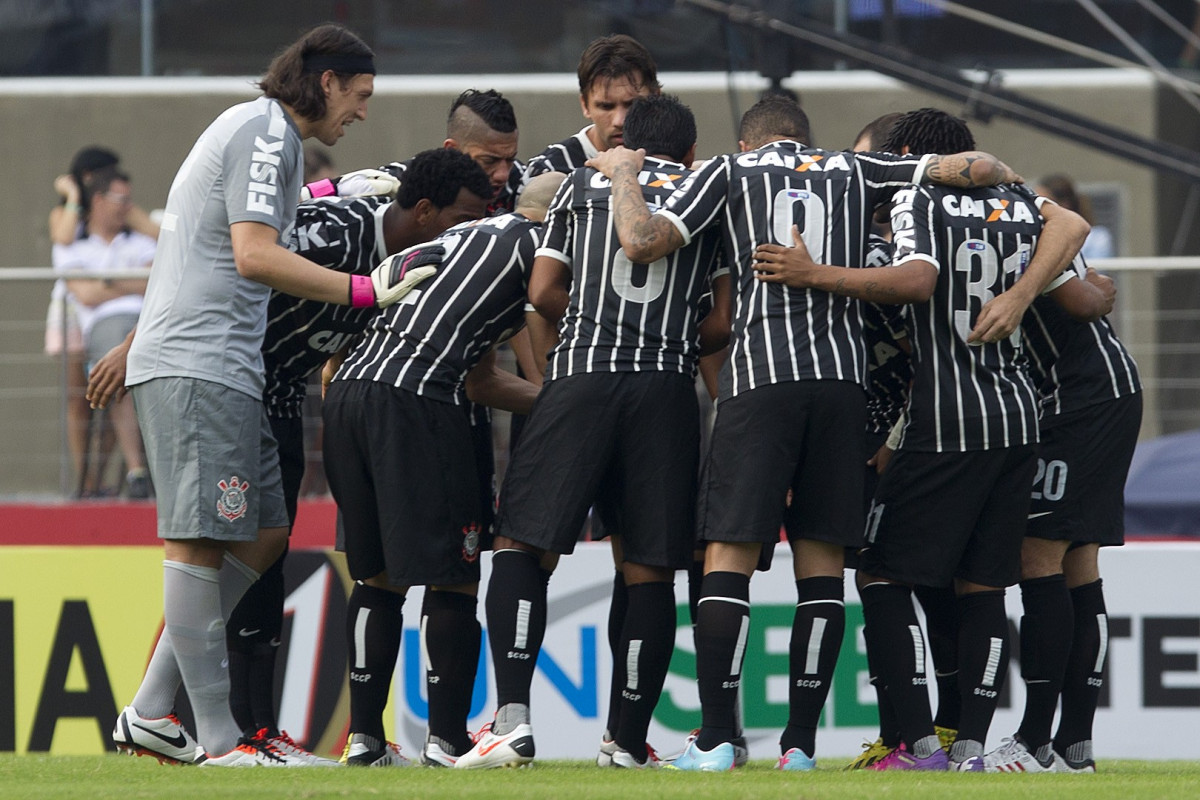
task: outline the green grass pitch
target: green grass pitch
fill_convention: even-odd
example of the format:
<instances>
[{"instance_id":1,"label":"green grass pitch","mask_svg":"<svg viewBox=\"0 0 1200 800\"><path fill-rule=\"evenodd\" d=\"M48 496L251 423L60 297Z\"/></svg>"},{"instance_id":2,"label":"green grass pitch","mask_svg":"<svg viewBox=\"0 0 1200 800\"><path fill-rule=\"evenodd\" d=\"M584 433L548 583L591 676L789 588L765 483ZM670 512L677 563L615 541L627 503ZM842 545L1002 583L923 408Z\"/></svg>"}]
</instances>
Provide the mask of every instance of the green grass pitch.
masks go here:
<instances>
[{"instance_id":1,"label":"green grass pitch","mask_svg":"<svg viewBox=\"0 0 1200 800\"><path fill-rule=\"evenodd\" d=\"M613 798L623 800L769 800L776 797L791 800L994 800L1041 797L1057 800L1132 800L1200 798L1200 761L1101 761L1097 775L1011 775L841 772L842 762L824 762L816 772L783 774L773 770L771 761L753 761L744 769L725 774L602 770L584 762L547 761L522 770L459 771L442 769L208 769L161 766L151 759L119 756L24 756L0 755L0 798L7 800L128 800L147 798L174 800L353 798L471 798L475 800L512 800Z\"/></svg>"}]
</instances>

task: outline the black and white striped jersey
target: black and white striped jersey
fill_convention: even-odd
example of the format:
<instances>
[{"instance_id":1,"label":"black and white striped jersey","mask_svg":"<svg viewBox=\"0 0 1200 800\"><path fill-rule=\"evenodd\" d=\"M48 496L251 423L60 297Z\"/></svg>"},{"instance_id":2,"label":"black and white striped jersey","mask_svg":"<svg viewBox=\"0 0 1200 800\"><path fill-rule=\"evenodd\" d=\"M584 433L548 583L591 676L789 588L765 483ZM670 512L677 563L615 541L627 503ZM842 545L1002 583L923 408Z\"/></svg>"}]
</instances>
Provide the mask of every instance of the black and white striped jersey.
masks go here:
<instances>
[{"instance_id":1,"label":"black and white striped jersey","mask_svg":"<svg viewBox=\"0 0 1200 800\"><path fill-rule=\"evenodd\" d=\"M1142 389L1136 364L1116 334L1107 317L1087 324L1071 318L1048 294L1035 300L1022 321L1022 335L1029 361L1030 372L1040 396L1043 428L1050 425L1056 416L1092 405L1134 394ZM1079 255L1071 267L1074 276L1069 280L1084 279L1087 266Z\"/></svg>"},{"instance_id":2,"label":"black and white striped jersey","mask_svg":"<svg viewBox=\"0 0 1200 800\"><path fill-rule=\"evenodd\" d=\"M525 167L521 182L521 188L537 175L552 171L562 172L568 174L584 166L587 160L598 154L598 151L588 136L588 132L593 126L589 125L571 137L560 142L547 146L541 153L531 158Z\"/></svg>"},{"instance_id":3,"label":"black and white striped jersey","mask_svg":"<svg viewBox=\"0 0 1200 800\"><path fill-rule=\"evenodd\" d=\"M815 290L800 290L756 280L753 270L753 252L759 244L793 245L792 225L797 225L813 258L818 262L857 267L864 266L873 209L922 173L925 158L810 149L795 141L776 141L751 152L719 156L692 174L691 180L668 200L661 213L679 229L686 243L709 226L721 229L726 261L732 271L736 297L728 363L722 374L720 393L722 399L768 384L811 379L847 380L866 385L866 357L859 304L854 300Z\"/></svg>"},{"instance_id":4,"label":"black and white striped jersey","mask_svg":"<svg viewBox=\"0 0 1200 800\"><path fill-rule=\"evenodd\" d=\"M718 267L720 240L715 229L694 239L691 244L651 264L634 264L623 252L612 221L610 180L592 168L574 170L559 190L551 206L538 255L551 257L569 266L571 273L568 306L559 325L559 342L550 355L546 378L551 380L575 374L599 372L670 371L694 376L699 354L698 330L701 298L708 292ZM655 209L683 183L690 171L678 163L648 157L638 177L646 203Z\"/></svg>"},{"instance_id":5,"label":"black and white striped jersey","mask_svg":"<svg viewBox=\"0 0 1200 800\"><path fill-rule=\"evenodd\" d=\"M1021 346L1019 331L999 342L974 346L966 343L982 305L1012 287L1031 260L1043 224L1032 193L1023 187L1010 186L965 190L923 185L897 192L892 212L894 265L919 260L933 263L939 271L934 295L925 303L910 305L908 317L914 376L900 448L920 451L953 452L1011 447L1038 442L1038 414L1036 393Z\"/></svg>"},{"instance_id":6,"label":"black and white striped jersey","mask_svg":"<svg viewBox=\"0 0 1200 800\"><path fill-rule=\"evenodd\" d=\"M868 432L878 434L888 433L899 418L907 399L912 370L910 358L897 342L907 338L904 319L906 307L862 303L863 332L867 355L868 377L867 390ZM880 267L889 265L892 260L892 243L873 233L869 239L865 267Z\"/></svg>"},{"instance_id":7,"label":"black and white striped jersey","mask_svg":"<svg viewBox=\"0 0 1200 800\"><path fill-rule=\"evenodd\" d=\"M266 373L263 401L269 415L278 418L301 417L307 378L329 358L362 331L375 312L374 308L357 308L298 298L273 290L269 302L265 337L262 349ZM301 203L298 207L296 221L288 247L309 260L331 269L349 274L366 275L387 256L382 227L383 216L391 203L390 198L365 197L361 198L328 198Z\"/></svg>"},{"instance_id":8,"label":"black and white striped jersey","mask_svg":"<svg viewBox=\"0 0 1200 800\"><path fill-rule=\"evenodd\" d=\"M522 178L526 167L518 160L512 166L507 182L496 197L492 198L487 207L487 215L492 216L509 213L514 210L516 198L522 185ZM380 171L386 172L394 176L402 183L404 174L412 161L408 160L391 162L380 167Z\"/></svg>"},{"instance_id":9,"label":"black and white striped jersey","mask_svg":"<svg viewBox=\"0 0 1200 800\"><path fill-rule=\"evenodd\" d=\"M465 376L496 344L504 341L523 325L529 275L542 226L514 213L457 225L433 240L447 250L437 274L418 287L398 303L379 312L369 323L364 336L340 368L334 380L369 380L390 384L441 402L466 405Z\"/></svg>"}]
</instances>

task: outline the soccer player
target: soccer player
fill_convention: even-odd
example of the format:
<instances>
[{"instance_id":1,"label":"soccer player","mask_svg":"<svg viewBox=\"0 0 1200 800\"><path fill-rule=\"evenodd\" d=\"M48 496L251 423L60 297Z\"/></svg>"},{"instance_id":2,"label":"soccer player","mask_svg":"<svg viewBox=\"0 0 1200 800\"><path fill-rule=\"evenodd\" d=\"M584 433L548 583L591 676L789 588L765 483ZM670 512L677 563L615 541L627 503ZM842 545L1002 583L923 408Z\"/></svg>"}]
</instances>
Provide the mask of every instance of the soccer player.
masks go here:
<instances>
[{"instance_id":1,"label":"soccer player","mask_svg":"<svg viewBox=\"0 0 1200 800\"><path fill-rule=\"evenodd\" d=\"M907 748L894 751L872 768L983 770L982 748L1004 678L1008 650L1003 588L1016 582L1022 528L1036 459L1037 425L1036 397L1011 322L1069 262L1086 236L1087 226L1076 214L1048 206L1045 227L1030 191L1014 186L961 190L923 184L897 192L891 216L895 251L893 266L855 270L811 263L799 233L794 250L768 244L757 249L758 280L821 290L874 302L909 303L909 331L913 346L913 380L899 449L882 477L868 519L858 578L864 609L866 642L896 714ZM927 694L923 642L911 600L912 584L941 586L953 581L959 598L958 659L961 708L958 736L947 757L935 732ZM885 150L918 154L973 149L974 141L964 122L934 109L920 109L901 117L889 135ZM1018 286L1008 298L996 297Z\"/></svg>"},{"instance_id":2,"label":"soccer player","mask_svg":"<svg viewBox=\"0 0 1200 800\"><path fill-rule=\"evenodd\" d=\"M648 50L636 40L625 34L615 34L594 39L583 51L577 69L582 114L592 122L567 140L550 145L526 164L523 183L541 173L552 170L567 173L584 166L586 161L600 152L622 144L625 120L632 103L636 97L661 93L656 64Z\"/></svg>"},{"instance_id":3,"label":"soccer player","mask_svg":"<svg viewBox=\"0 0 1200 800\"><path fill-rule=\"evenodd\" d=\"M624 148L611 149L588 162L612 179L616 227L627 256L637 263L651 262L674 251L711 226L721 230L736 292L733 329L699 507L699 537L708 543L696 626L698 678L704 725L673 765L681 769L724 770L744 761L746 752L736 744L736 706L749 613L749 582L764 542L776 542L783 522L793 547L798 599L791 640L789 722L780 740L782 770L813 768L816 725L829 688L844 629L842 576L845 547L861 543L866 364L858 302L824 291L797 290L755 280L754 250L762 242L790 244L794 223L820 257L862 267L872 210L912 180L938 180L969 186L1016 177L1004 164L984 153L915 157L823 151L808 147L809 127L805 113L788 99L770 95L745 113L740 130L742 153L711 159L657 213L651 214L636 184L642 156ZM783 509L790 488L794 501Z\"/></svg>"},{"instance_id":4,"label":"soccer player","mask_svg":"<svg viewBox=\"0 0 1200 800\"><path fill-rule=\"evenodd\" d=\"M328 199L300 203L289 249L330 269L351 274L367 275L387 256L431 239L453 225L484 216L491 190L487 177L470 158L456 151L439 149L418 154L395 202L383 197ZM363 330L376 309L356 309L303 299L276 291L271 294L263 351L267 377L262 400L278 447L284 503L291 521L295 520L299 490L305 466L301 412L309 376ZM283 568L286 549L240 599L227 624L231 709L246 738L264 737L277 748L297 758L317 759L278 728L274 704L275 657L282 632L284 595ZM96 407L103 407L123 390L127 352L134 337L133 333L101 359L89 382L88 396Z\"/></svg>"},{"instance_id":5,"label":"soccer player","mask_svg":"<svg viewBox=\"0 0 1200 800\"><path fill-rule=\"evenodd\" d=\"M385 257L429 240L453 225L485 216L493 187L474 160L453 149L423 151L412 159L395 202L386 197L327 199L300 204L290 248L308 259L338 272L367 276ZM263 400L278 447L284 497L290 520L295 520L297 501L305 467L302 410L309 376L362 332L376 311L370 308L356 309L302 299L277 291L272 293L263 350L266 378ZM261 729L282 748L295 746L278 727L274 706L274 665L282 631L284 594L283 565L286 550L241 599L229 621L227 641L230 655L231 701L234 717L248 736Z\"/></svg>"},{"instance_id":6,"label":"soccer player","mask_svg":"<svg viewBox=\"0 0 1200 800\"><path fill-rule=\"evenodd\" d=\"M446 137L442 147L458 150L470 156L488 175L494 193L489 200L488 215L508 213L513 210L524 167L516 158L518 150L518 127L511 102L494 90L481 91L470 89L459 95L453 102L448 113ZM309 184L304 187L302 197L309 199L335 195L344 197L394 193L408 166L409 161L397 161L382 166L377 170L367 170Z\"/></svg>"},{"instance_id":7,"label":"soccer player","mask_svg":"<svg viewBox=\"0 0 1200 800\"><path fill-rule=\"evenodd\" d=\"M629 260L613 234L608 181L593 169L574 171L553 202L528 293L539 315L558 324L559 338L552 352L543 391L504 480L498 515L496 548L487 596L488 631L496 678L498 710L491 727L455 765L460 768L488 768L528 763L535 755L530 713L530 686L546 624L546 577L539 565L545 553L570 554L590 506L597 503L620 520L623 582L628 596L614 668L622 678L618 712L605 764L630 768L658 766L645 735L665 679L674 641L675 619L673 573L690 562L700 427L694 380L699 354L722 347L728 335L728 276L716 267L720 244L715 231L669 257L644 265ZM652 203L662 202L688 175L697 136L693 114L675 98L658 94L635 100L626 121L627 136L651 153L638 177L639 191ZM717 312L700 324L699 303L712 286Z\"/></svg>"},{"instance_id":8,"label":"soccer player","mask_svg":"<svg viewBox=\"0 0 1200 800\"><path fill-rule=\"evenodd\" d=\"M1024 612L1021 622L1020 665L1026 688L1025 712L1017 732L985 757L985 771L1058 772L1093 772L1092 729L1107 651L1107 619L1097 558L1099 547L1123 544L1123 488L1138 436L1142 411L1141 386L1136 366L1106 318L1095 316L1112 309L1112 281L1083 266L1082 257L1064 275L1063 284L1034 302L1021 325L1041 406L1041 439L1026 533L1021 552L1021 588ZM1051 727L1060 695L1063 703L1057 734L1051 740Z\"/></svg>"},{"instance_id":9,"label":"soccer player","mask_svg":"<svg viewBox=\"0 0 1200 800\"><path fill-rule=\"evenodd\" d=\"M332 146L352 122L365 119L375 74L372 51L356 36L338 25L315 27L275 58L260 85L264 96L225 111L200 137L172 183L136 338L130 350L128 377L157 495L159 536L164 540L164 631L136 696L118 717L113 739L120 749L209 766L298 765L263 739L244 739L230 712L224 622L240 596L277 557L286 543L288 520L284 507L275 448L262 406L263 370L261 350L270 289L344 305L376 305L371 278L337 274L288 251L280 241L294 221L302 174L302 140L312 136ZM180 675L196 718L198 747L171 712Z\"/></svg>"},{"instance_id":10,"label":"soccer player","mask_svg":"<svg viewBox=\"0 0 1200 800\"><path fill-rule=\"evenodd\" d=\"M538 387L496 367L493 348L524 323L525 292L545 210L563 176L556 173L529 185L513 213L454 227L430 244L445 252L437 275L399 304L373 318L362 341L351 351L329 387L324 405L326 466L330 485L344 519L344 549L354 585L347 608L352 719L345 757L349 765L400 766L406 763L386 737L382 719L402 634L402 606L409 586L426 586L421 625L428 670L429 727L421 758L425 764L449 766L471 746L466 726L482 634L475 613L482 542L480 493L466 400L527 414Z\"/></svg>"}]
</instances>

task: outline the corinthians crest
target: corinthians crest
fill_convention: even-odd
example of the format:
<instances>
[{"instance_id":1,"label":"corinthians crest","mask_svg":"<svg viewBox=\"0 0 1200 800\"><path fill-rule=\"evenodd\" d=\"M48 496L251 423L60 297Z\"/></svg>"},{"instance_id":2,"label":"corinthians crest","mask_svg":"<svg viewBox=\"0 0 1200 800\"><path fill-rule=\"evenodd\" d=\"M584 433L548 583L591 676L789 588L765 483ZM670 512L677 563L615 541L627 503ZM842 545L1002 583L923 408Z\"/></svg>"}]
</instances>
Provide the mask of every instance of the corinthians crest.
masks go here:
<instances>
[{"instance_id":1,"label":"corinthians crest","mask_svg":"<svg viewBox=\"0 0 1200 800\"><path fill-rule=\"evenodd\" d=\"M463 560L471 563L477 560L479 554L480 540L480 529L477 523L471 523L462 529L463 536L462 553Z\"/></svg>"},{"instance_id":2,"label":"corinthians crest","mask_svg":"<svg viewBox=\"0 0 1200 800\"><path fill-rule=\"evenodd\" d=\"M232 475L229 481L220 480L217 485L221 493L217 502L217 509L220 516L231 522L244 516L247 510L247 501L245 492L250 486L249 482L239 481L238 476Z\"/></svg>"}]
</instances>

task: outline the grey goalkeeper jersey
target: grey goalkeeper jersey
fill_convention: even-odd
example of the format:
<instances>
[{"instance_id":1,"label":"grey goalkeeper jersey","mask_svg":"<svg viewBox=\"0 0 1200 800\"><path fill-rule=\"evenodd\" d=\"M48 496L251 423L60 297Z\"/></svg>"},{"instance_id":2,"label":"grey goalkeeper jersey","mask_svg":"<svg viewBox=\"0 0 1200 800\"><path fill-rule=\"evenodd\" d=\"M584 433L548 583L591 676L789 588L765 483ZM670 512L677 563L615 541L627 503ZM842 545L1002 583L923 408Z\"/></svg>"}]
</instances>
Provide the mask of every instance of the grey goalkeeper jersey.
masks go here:
<instances>
[{"instance_id":1,"label":"grey goalkeeper jersey","mask_svg":"<svg viewBox=\"0 0 1200 800\"><path fill-rule=\"evenodd\" d=\"M262 352L270 287L239 276L233 257L230 224L248 221L263 223L279 231L278 242L285 247L294 222L302 178L302 141L298 128L278 102L264 97L226 109L202 134L179 169L170 190L136 338L128 356L126 384L131 386L159 377L190 377L216 382L260 399L265 385Z\"/></svg>"}]
</instances>

